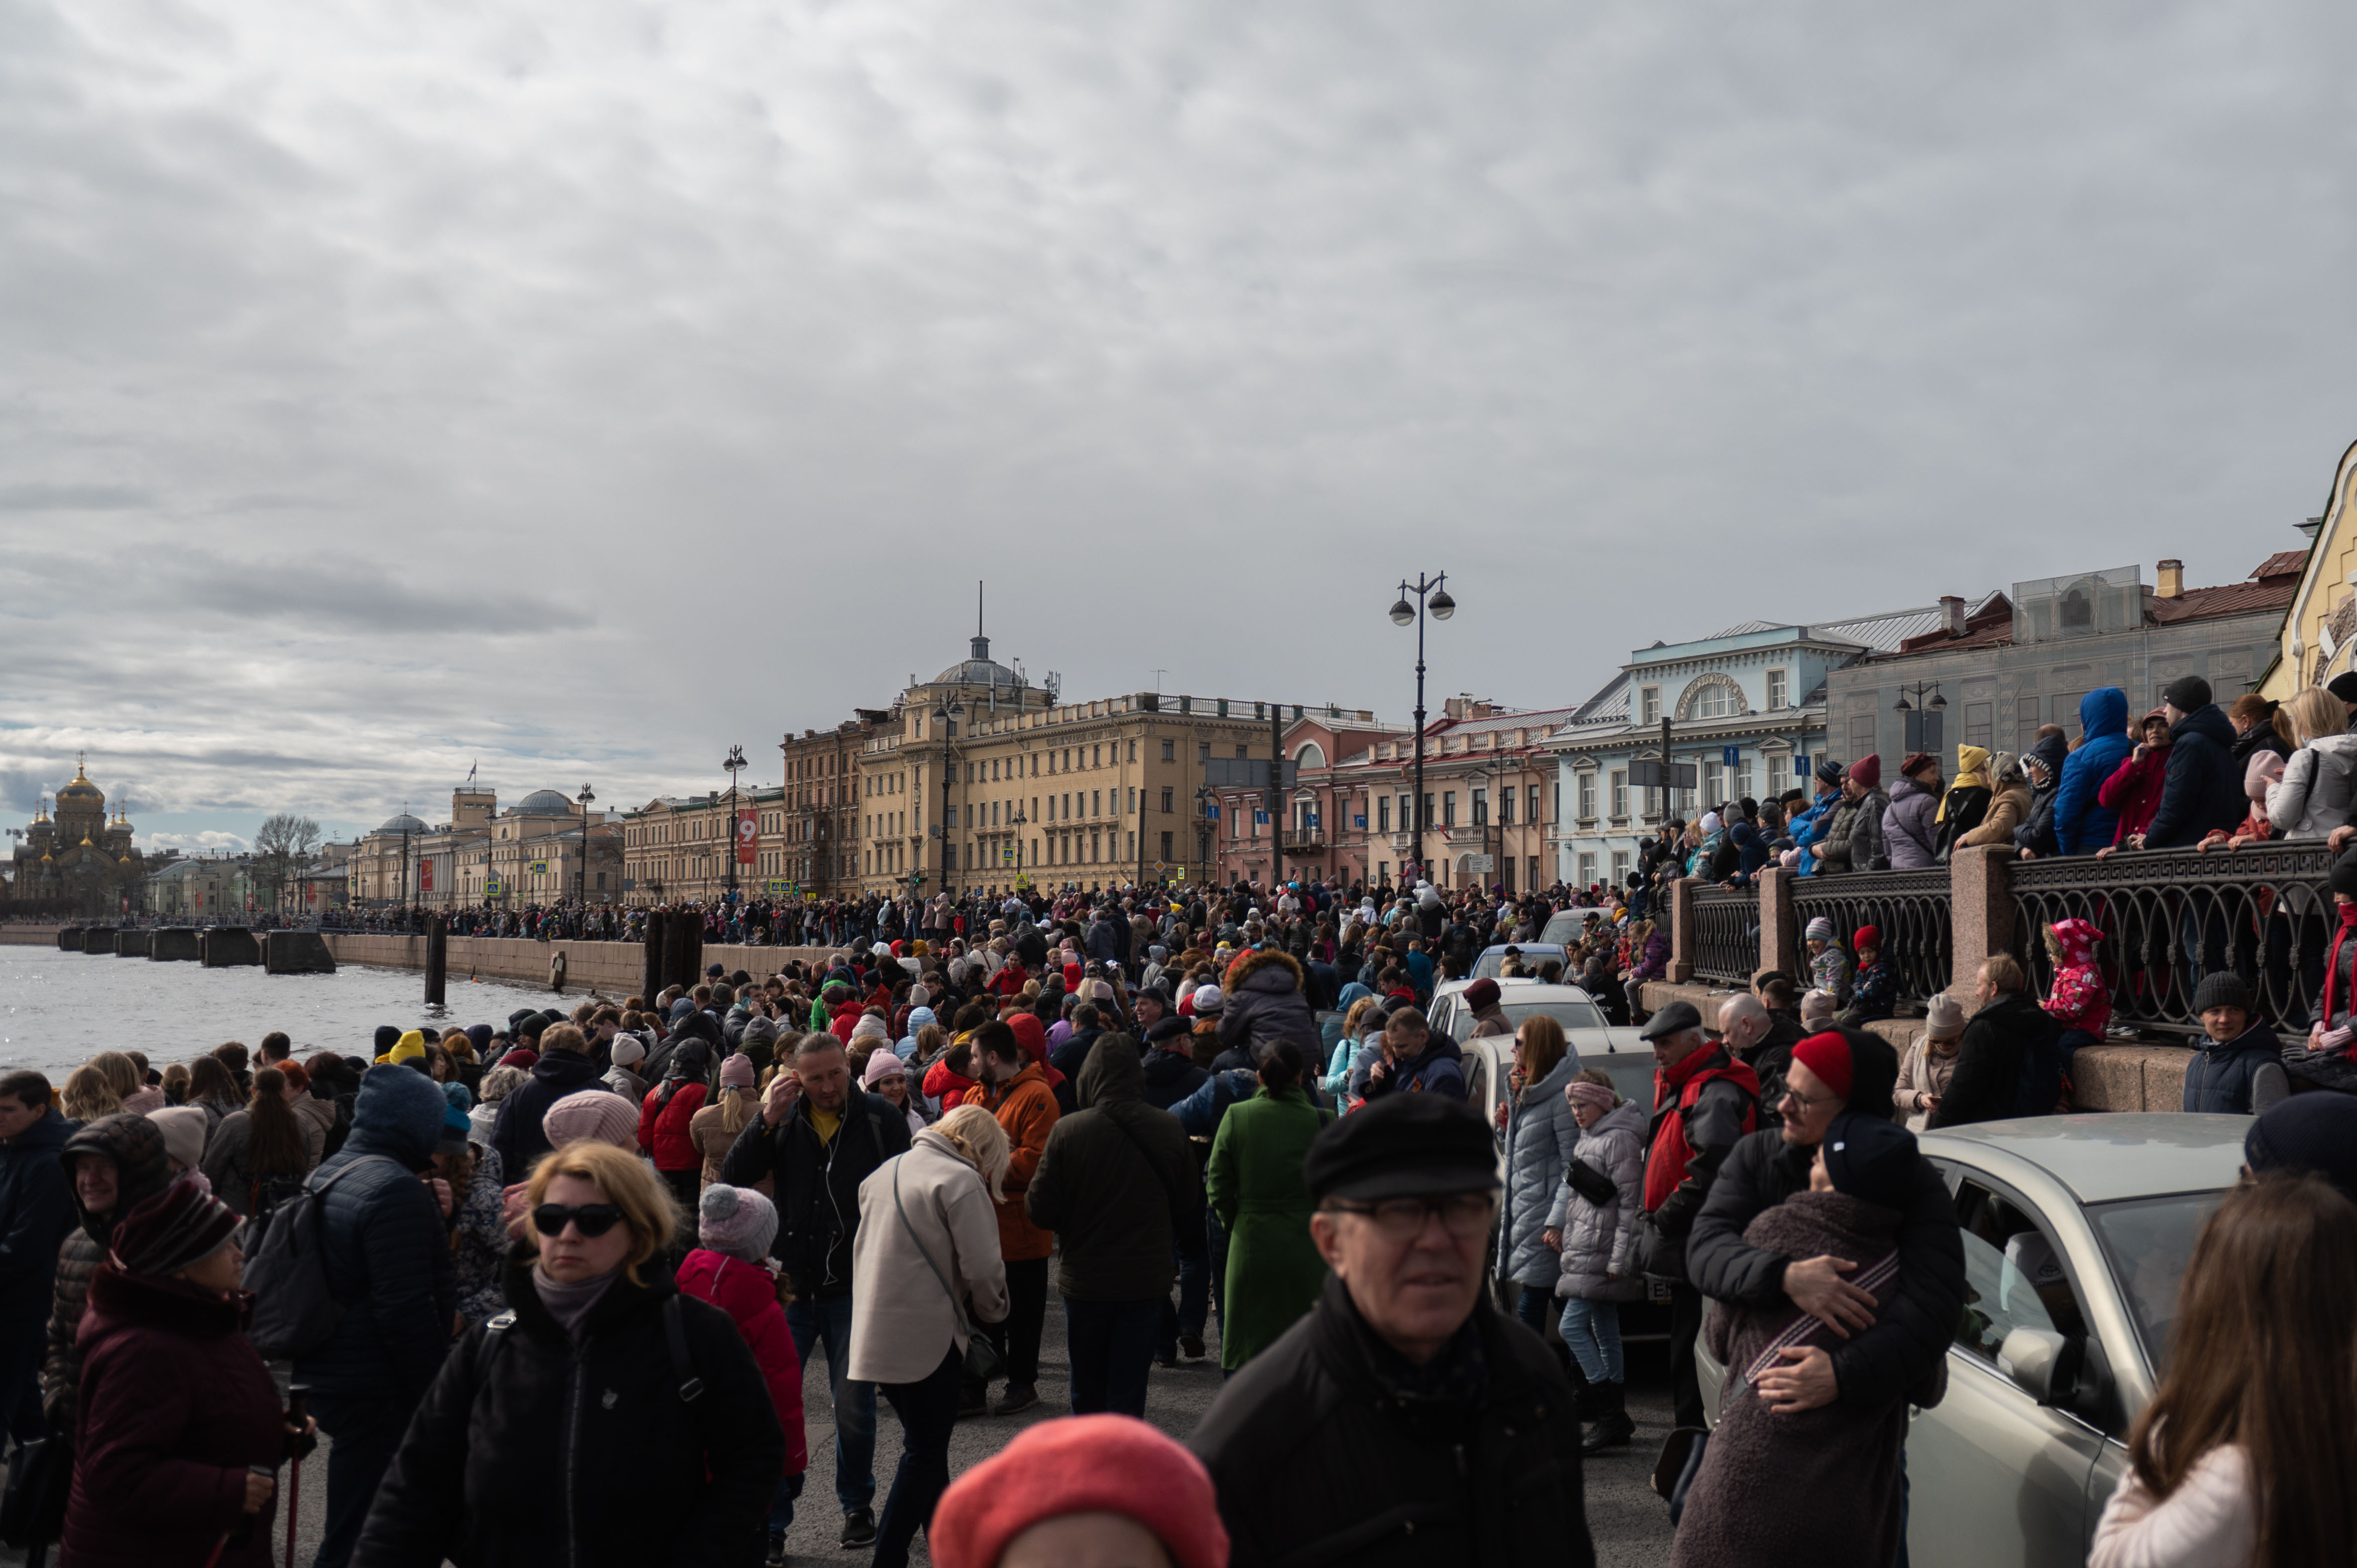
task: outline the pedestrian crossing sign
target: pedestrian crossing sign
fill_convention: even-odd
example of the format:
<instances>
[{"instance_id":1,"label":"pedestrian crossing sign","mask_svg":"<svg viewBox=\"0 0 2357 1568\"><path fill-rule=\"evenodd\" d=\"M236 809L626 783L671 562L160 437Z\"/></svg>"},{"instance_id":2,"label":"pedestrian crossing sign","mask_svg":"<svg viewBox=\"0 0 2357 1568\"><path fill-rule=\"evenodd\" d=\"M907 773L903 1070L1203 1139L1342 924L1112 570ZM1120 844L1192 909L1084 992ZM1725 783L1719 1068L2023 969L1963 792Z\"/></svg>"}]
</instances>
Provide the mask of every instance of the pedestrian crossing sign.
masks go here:
<instances>
[{"instance_id":1,"label":"pedestrian crossing sign","mask_svg":"<svg viewBox=\"0 0 2357 1568\"><path fill-rule=\"evenodd\" d=\"M530 862L529 870L534 875L545 875L548 870L548 862L544 859L540 859Z\"/></svg>"}]
</instances>

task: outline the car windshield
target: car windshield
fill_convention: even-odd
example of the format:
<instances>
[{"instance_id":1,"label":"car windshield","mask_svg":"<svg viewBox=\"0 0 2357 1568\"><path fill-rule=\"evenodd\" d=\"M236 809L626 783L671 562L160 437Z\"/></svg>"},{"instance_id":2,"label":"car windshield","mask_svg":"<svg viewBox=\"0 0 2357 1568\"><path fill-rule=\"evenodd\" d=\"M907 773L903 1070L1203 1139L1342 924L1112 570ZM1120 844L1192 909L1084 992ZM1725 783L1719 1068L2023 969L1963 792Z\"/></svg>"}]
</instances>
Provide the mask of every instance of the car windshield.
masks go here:
<instances>
[{"instance_id":1,"label":"car windshield","mask_svg":"<svg viewBox=\"0 0 2357 1568\"><path fill-rule=\"evenodd\" d=\"M1518 1033L1523 1021L1536 1014L1554 1017L1567 1031L1605 1027L1605 1021L1592 1004L1579 999L1517 1004L1511 1002L1501 1004L1501 1012L1513 1032ZM1469 1008L1464 1007L1461 1004L1451 1010L1450 1034L1459 1044L1469 1038L1478 1022Z\"/></svg>"},{"instance_id":2,"label":"car windshield","mask_svg":"<svg viewBox=\"0 0 2357 1568\"><path fill-rule=\"evenodd\" d=\"M2156 1375L2166 1369L2169 1328L2176 1313L2179 1283L2202 1224L2225 1195L2212 1191L2090 1206L2088 1213L2135 1320Z\"/></svg>"},{"instance_id":3,"label":"car windshield","mask_svg":"<svg viewBox=\"0 0 2357 1568\"><path fill-rule=\"evenodd\" d=\"M1561 962L1563 951L1533 944L1521 946L1521 960L1525 975L1535 975L1541 963L1551 961ZM1484 953L1476 961L1471 978L1497 978L1501 974L1505 955L1502 950Z\"/></svg>"}]
</instances>

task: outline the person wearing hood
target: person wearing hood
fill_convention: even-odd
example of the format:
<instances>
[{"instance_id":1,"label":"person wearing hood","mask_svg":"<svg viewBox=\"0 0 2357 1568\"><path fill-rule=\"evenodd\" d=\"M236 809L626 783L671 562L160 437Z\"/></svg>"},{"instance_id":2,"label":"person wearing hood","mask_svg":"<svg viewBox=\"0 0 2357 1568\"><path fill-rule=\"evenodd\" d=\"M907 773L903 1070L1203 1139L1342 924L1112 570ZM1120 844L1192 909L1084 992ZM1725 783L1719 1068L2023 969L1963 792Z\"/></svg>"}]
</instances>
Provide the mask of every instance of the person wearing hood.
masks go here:
<instances>
[{"instance_id":1,"label":"person wearing hood","mask_svg":"<svg viewBox=\"0 0 2357 1568\"><path fill-rule=\"evenodd\" d=\"M1061 1253L1057 1276L1067 1320L1072 1413L1118 1412L1144 1419L1148 1371L1176 1272L1175 1249L1182 1238L1202 1239L1203 1192L1192 1149L1175 1115L1146 1104L1136 1044L1125 1035L1098 1038L1077 1079L1078 1112L1055 1122L1023 1202L1031 1223L1060 1237Z\"/></svg>"},{"instance_id":2,"label":"person wearing hood","mask_svg":"<svg viewBox=\"0 0 2357 1568\"><path fill-rule=\"evenodd\" d=\"M1943 851L1951 848L1964 834L1981 825L1994 796L1991 754L1986 748L1971 746L1958 746L1959 770L1956 779L1941 799L1935 821L1938 832L1937 847Z\"/></svg>"},{"instance_id":3,"label":"person wearing hood","mask_svg":"<svg viewBox=\"0 0 2357 1568\"><path fill-rule=\"evenodd\" d=\"M1013 1022L983 1025L974 1035L982 1082L966 1100L991 1112L1006 1133L1010 1156L996 1212L1010 1306L1005 1320L987 1329L1005 1361L1008 1384L1001 1400L988 1410L994 1415L1016 1414L1039 1403L1036 1384L1053 1235L1029 1219L1024 1200L1060 1114L1057 1094L1047 1079L1049 1069L1031 1051ZM987 1390L970 1381L964 1385L962 1410L975 1412Z\"/></svg>"},{"instance_id":4,"label":"person wearing hood","mask_svg":"<svg viewBox=\"0 0 2357 1568\"><path fill-rule=\"evenodd\" d=\"M1536 1013L1523 1023L1513 1040L1515 1091L1500 1101L1495 1119L1505 1163L1505 1193L1494 1264L1498 1279L1520 1288L1515 1308L1518 1319L1541 1336L1554 1305L1569 1190L1564 1178L1580 1132L1563 1092L1581 1066L1557 1019Z\"/></svg>"},{"instance_id":5,"label":"person wearing hood","mask_svg":"<svg viewBox=\"0 0 2357 1568\"><path fill-rule=\"evenodd\" d=\"M541 1054L526 1082L502 1099L492 1128L491 1146L500 1154L501 1168L514 1181L522 1182L550 1144L541 1126L549 1107L565 1095L604 1086L581 1029L567 1023L549 1026L541 1034ZM651 1061L649 1074L658 1072Z\"/></svg>"},{"instance_id":6,"label":"person wearing hood","mask_svg":"<svg viewBox=\"0 0 2357 1568\"><path fill-rule=\"evenodd\" d=\"M643 1101L650 1087L633 1069L644 1062L647 1053L644 1043L635 1034L617 1034L610 1047L610 1068L603 1079L606 1087L635 1104Z\"/></svg>"},{"instance_id":7,"label":"person wearing hood","mask_svg":"<svg viewBox=\"0 0 2357 1568\"><path fill-rule=\"evenodd\" d=\"M38 1072L19 1069L0 1077L0 1435L34 1436L38 1405L38 1375L44 1358L45 1326L54 1309L60 1248L78 1219L71 1181L60 1158L76 1127L51 1105L49 1082Z\"/></svg>"},{"instance_id":8,"label":"person wearing hood","mask_svg":"<svg viewBox=\"0 0 2357 1568\"><path fill-rule=\"evenodd\" d=\"M1875 1256L1896 1250L1895 1295L1861 1288L1839 1251L1818 1246L1799 1256L1750 1229L1760 1217L1808 1188L1820 1145L1843 1140L1833 1129L1880 1123L1868 1136L1889 1143L1898 1063L1889 1044L1864 1031L1838 1030L1810 1036L1796 1047L1781 1127L1747 1135L1729 1153L1693 1227L1686 1254L1689 1272L1705 1296L1722 1305L1778 1314L1795 1310L1826 1327L1815 1340L1752 1380L1753 1391L1792 1414L1836 1405L1854 1414L1885 1410L1939 1373L1968 1295L1964 1253L1954 1201L1939 1169L1917 1151L1885 1175L1886 1206L1900 1211L1894 1231Z\"/></svg>"},{"instance_id":9,"label":"person wearing hood","mask_svg":"<svg viewBox=\"0 0 2357 1568\"><path fill-rule=\"evenodd\" d=\"M1244 955L1227 972L1222 982L1225 1003L1217 1027L1222 1045L1230 1051L1245 1050L1257 1057L1260 1047L1277 1038L1289 1038L1300 1047L1306 1060L1322 1060L1324 1054L1318 1031L1305 993L1306 977L1302 965L1288 953L1272 949Z\"/></svg>"},{"instance_id":10,"label":"person wearing hood","mask_svg":"<svg viewBox=\"0 0 2357 1568\"><path fill-rule=\"evenodd\" d=\"M1514 1032L1512 1025L1507 1020L1501 1004L1501 990L1497 981L1486 976L1470 983L1461 993L1461 1002L1474 1020L1473 1038L1510 1035Z\"/></svg>"},{"instance_id":11,"label":"person wearing hood","mask_svg":"<svg viewBox=\"0 0 2357 1568\"><path fill-rule=\"evenodd\" d=\"M326 1529L315 1568L343 1568L352 1555L372 1500L420 1402L447 1359L458 1303L446 1219L434 1193L419 1177L432 1164L450 1106L438 1085L404 1067L373 1067L361 1078L350 1135L309 1179L314 1190L332 1183L320 1200L327 1283L335 1300L347 1305L328 1339L295 1361L294 1380L311 1385L319 1422L334 1439L328 1464Z\"/></svg>"},{"instance_id":12,"label":"person wearing hood","mask_svg":"<svg viewBox=\"0 0 2357 1568\"><path fill-rule=\"evenodd\" d=\"M1069 1077L1055 1067L1049 1058L1044 1025L1036 1013L1019 1011L1006 1015L1002 1021L1011 1029L1026 1058L1040 1069L1043 1079L1056 1103L1060 1115L1077 1109L1073 1087ZM978 1058L974 1065L978 1070L981 1065Z\"/></svg>"},{"instance_id":13,"label":"person wearing hood","mask_svg":"<svg viewBox=\"0 0 2357 1568\"><path fill-rule=\"evenodd\" d=\"M906 1035L893 1046L895 1053L906 1063L914 1060L917 1049L917 1036L921 1028L938 1024L938 1016L930 1005L914 1005L909 1011Z\"/></svg>"},{"instance_id":14,"label":"person wearing hood","mask_svg":"<svg viewBox=\"0 0 2357 1568\"><path fill-rule=\"evenodd\" d=\"M2111 1014L2109 992L2093 955L2103 934L2088 920L2073 918L2051 923L2046 929L2046 945L2053 977L2051 993L2043 1005L2063 1031L2056 1044L2065 1059L2081 1046L2102 1044Z\"/></svg>"},{"instance_id":15,"label":"person wearing hood","mask_svg":"<svg viewBox=\"0 0 2357 1568\"><path fill-rule=\"evenodd\" d=\"M2170 682L2164 692L2165 711L2171 735L2164 788L2157 811L2135 848L2190 847L2214 827L2233 828L2244 817L2243 768L2233 757L2236 736L2224 713L2212 702L2210 682L2197 675L2187 675Z\"/></svg>"},{"instance_id":16,"label":"person wearing hood","mask_svg":"<svg viewBox=\"0 0 2357 1568\"><path fill-rule=\"evenodd\" d=\"M2115 811L2100 801L2100 789L2136 746L2127 731L2128 704L2126 692L2115 686L2091 690L2081 700L2079 711L2083 743L2066 754L2053 811L2054 831L2060 854L2093 854L2114 843L2117 820Z\"/></svg>"},{"instance_id":17,"label":"person wearing hood","mask_svg":"<svg viewBox=\"0 0 2357 1568\"><path fill-rule=\"evenodd\" d=\"M2257 1019L2255 1003L2244 980L2230 970L2206 975L2195 992L2194 1009L2204 1028L2185 1074L2182 1102L2185 1112L2252 1113L2255 1074L2261 1066L2281 1062L2282 1044L2272 1029Z\"/></svg>"},{"instance_id":18,"label":"person wearing hood","mask_svg":"<svg viewBox=\"0 0 2357 1568\"><path fill-rule=\"evenodd\" d=\"M1618 1304L1638 1299L1644 1287L1631 1257L1638 1218L1642 1211L1643 1145L1647 1130L1641 1107L1619 1096L1602 1069L1580 1070L1565 1083L1560 1095L1576 1133L1566 1173L1574 1179L1558 1185L1563 1214L1556 1231L1560 1251L1552 1295L1561 1301L1560 1334L1587 1387L1598 1421L1582 1440L1585 1452L1625 1444L1635 1432L1625 1408L1625 1369Z\"/></svg>"},{"instance_id":19,"label":"person wearing hood","mask_svg":"<svg viewBox=\"0 0 2357 1568\"><path fill-rule=\"evenodd\" d=\"M91 1277L105 1258L116 1219L165 1188L172 1178L161 1129L146 1116L120 1112L96 1120L70 1134L59 1155L71 1187L77 1219L59 1251L52 1309L48 1321L40 1377L41 1407L52 1430L70 1430L75 1423L82 1360L78 1336Z\"/></svg>"},{"instance_id":20,"label":"person wearing hood","mask_svg":"<svg viewBox=\"0 0 2357 1568\"><path fill-rule=\"evenodd\" d=\"M1904 1120L1910 1131L1921 1131L1945 1094L1954 1069L1966 1018L1960 1004L1944 992L1933 994L1928 1004L1925 1029L1906 1050L1891 1098L1895 1115Z\"/></svg>"},{"instance_id":21,"label":"person wearing hood","mask_svg":"<svg viewBox=\"0 0 2357 1568\"><path fill-rule=\"evenodd\" d=\"M2032 794L2032 805L2024 823L2015 831L2014 842L2023 859L2032 859L2058 854L2060 846L2055 835L2054 820L2061 776L2069 753L2066 740L2059 726L2048 725L2041 731L2035 744L2022 757L2022 766Z\"/></svg>"},{"instance_id":22,"label":"person wearing hood","mask_svg":"<svg viewBox=\"0 0 2357 1568\"><path fill-rule=\"evenodd\" d=\"M2057 1021L2040 1005L2018 961L2002 952L1984 961L1976 979L1975 1010L1965 1028L1947 1092L1932 1111L1927 1127L1932 1130L2021 1116L2051 1114L2060 1093L2060 1079L2051 1047L2060 1029Z\"/></svg>"},{"instance_id":23,"label":"person wearing hood","mask_svg":"<svg viewBox=\"0 0 2357 1568\"><path fill-rule=\"evenodd\" d=\"M1994 793L1986 807L1979 824L1954 836L1952 842L1962 846L2014 845L2017 830L2026 823L2033 808L2033 793L2018 760L2009 753L1996 752L1991 766Z\"/></svg>"}]
</instances>

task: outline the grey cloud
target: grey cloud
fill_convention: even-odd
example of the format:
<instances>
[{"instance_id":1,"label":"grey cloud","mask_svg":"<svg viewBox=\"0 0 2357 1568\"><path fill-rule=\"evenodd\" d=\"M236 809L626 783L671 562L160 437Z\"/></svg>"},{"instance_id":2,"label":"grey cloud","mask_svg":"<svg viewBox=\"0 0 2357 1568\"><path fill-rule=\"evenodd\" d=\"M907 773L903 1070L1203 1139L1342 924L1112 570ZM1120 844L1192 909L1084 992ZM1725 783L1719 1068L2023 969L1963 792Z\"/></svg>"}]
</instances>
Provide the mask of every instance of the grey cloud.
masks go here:
<instances>
[{"instance_id":1,"label":"grey cloud","mask_svg":"<svg viewBox=\"0 0 2357 1568\"><path fill-rule=\"evenodd\" d=\"M125 487L99 484L47 484L32 482L0 486L0 511L34 512L109 512L129 510L150 504L154 499L145 492Z\"/></svg>"}]
</instances>

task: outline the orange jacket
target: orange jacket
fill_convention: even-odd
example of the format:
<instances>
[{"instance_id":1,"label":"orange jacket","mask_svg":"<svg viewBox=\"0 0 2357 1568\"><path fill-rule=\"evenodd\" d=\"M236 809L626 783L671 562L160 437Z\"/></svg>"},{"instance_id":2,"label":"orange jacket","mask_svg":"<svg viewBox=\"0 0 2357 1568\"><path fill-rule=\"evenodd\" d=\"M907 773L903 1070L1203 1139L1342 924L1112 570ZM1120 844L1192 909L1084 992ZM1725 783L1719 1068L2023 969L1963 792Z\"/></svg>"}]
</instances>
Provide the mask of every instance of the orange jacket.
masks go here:
<instances>
[{"instance_id":1,"label":"orange jacket","mask_svg":"<svg viewBox=\"0 0 2357 1568\"><path fill-rule=\"evenodd\" d=\"M990 1110L1008 1135L1010 1160L996 1212L1003 1261L1045 1259L1053 1250L1052 1233L1032 1224L1027 1214L1024 1197L1060 1112L1041 1066L1028 1062L1017 1076L995 1090L982 1084L968 1091L964 1103L979 1104Z\"/></svg>"}]
</instances>

